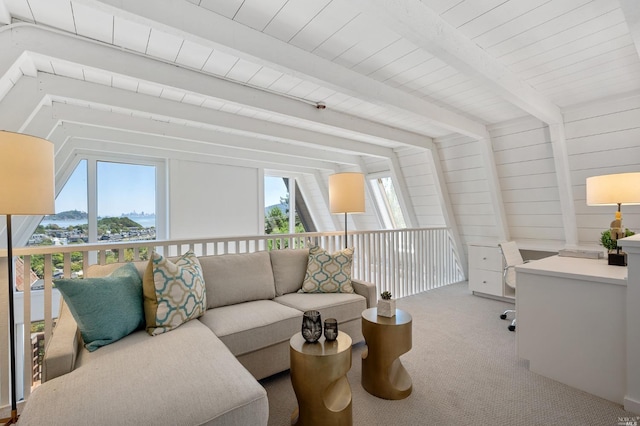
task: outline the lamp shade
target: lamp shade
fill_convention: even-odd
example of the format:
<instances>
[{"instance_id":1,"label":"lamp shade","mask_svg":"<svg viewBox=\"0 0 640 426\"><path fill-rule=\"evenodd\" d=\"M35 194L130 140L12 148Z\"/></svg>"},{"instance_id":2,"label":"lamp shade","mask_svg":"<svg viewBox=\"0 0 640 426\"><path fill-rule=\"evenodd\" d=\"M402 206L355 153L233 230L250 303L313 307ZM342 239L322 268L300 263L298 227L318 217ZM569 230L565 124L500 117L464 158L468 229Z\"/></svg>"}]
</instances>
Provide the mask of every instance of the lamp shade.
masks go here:
<instances>
[{"instance_id":1,"label":"lamp shade","mask_svg":"<svg viewBox=\"0 0 640 426\"><path fill-rule=\"evenodd\" d=\"M625 205L640 204L640 172L629 173L613 174L597 176L587 178L586 183L586 187L587 205L593 206L598 205L616 205L620 203Z\"/></svg>"},{"instance_id":2,"label":"lamp shade","mask_svg":"<svg viewBox=\"0 0 640 426\"><path fill-rule=\"evenodd\" d=\"M364 181L364 175L360 173L347 172L334 174L329 176L329 191L330 213L360 213L365 212Z\"/></svg>"},{"instance_id":3,"label":"lamp shade","mask_svg":"<svg viewBox=\"0 0 640 426\"><path fill-rule=\"evenodd\" d=\"M0 131L0 214L9 215L27 215L50 214L55 212L54 181L54 148L52 143L43 139L27 135L4 131Z\"/></svg>"}]
</instances>

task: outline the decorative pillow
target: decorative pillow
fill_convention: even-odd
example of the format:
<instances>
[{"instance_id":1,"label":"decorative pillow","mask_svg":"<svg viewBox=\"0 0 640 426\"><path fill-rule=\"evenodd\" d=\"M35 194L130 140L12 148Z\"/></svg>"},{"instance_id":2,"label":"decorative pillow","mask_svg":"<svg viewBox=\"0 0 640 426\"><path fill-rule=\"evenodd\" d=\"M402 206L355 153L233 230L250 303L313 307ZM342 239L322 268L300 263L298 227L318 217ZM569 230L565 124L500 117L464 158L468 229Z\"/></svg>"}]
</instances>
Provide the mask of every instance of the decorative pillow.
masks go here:
<instances>
[{"instance_id":1,"label":"decorative pillow","mask_svg":"<svg viewBox=\"0 0 640 426\"><path fill-rule=\"evenodd\" d=\"M317 246L309 248L309 254L307 268L305 276L300 293L352 293L354 292L351 282L351 272L353 252L353 248L347 248L332 254Z\"/></svg>"},{"instance_id":2,"label":"decorative pillow","mask_svg":"<svg viewBox=\"0 0 640 426\"><path fill-rule=\"evenodd\" d=\"M189 251L174 262L153 251L143 279L144 311L147 332L151 335L157 335L171 330L192 319L200 317L206 311L206 291L201 266L193 251Z\"/></svg>"},{"instance_id":3,"label":"decorative pillow","mask_svg":"<svg viewBox=\"0 0 640 426\"><path fill-rule=\"evenodd\" d=\"M57 279L53 281L59 291L77 323L83 339L85 347L90 351L94 351L100 347L114 342L126 336L136 330L144 328L145 323L144 319L142 281L136 267L131 264L125 264L106 277L75 279Z\"/></svg>"}]
</instances>

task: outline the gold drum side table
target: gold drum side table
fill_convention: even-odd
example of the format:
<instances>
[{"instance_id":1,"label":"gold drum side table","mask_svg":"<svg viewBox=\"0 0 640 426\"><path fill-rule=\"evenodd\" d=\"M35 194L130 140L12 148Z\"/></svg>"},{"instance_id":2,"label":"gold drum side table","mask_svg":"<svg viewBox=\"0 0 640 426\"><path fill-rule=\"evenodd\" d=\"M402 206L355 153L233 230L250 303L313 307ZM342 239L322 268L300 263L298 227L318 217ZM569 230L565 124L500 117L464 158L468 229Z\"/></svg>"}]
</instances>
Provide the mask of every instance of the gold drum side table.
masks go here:
<instances>
[{"instance_id":1,"label":"gold drum side table","mask_svg":"<svg viewBox=\"0 0 640 426\"><path fill-rule=\"evenodd\" d=\"M412 379L400 361L399 356L409 351L412 347L412 318L410 314L396 308L396 315L390 318L377 315L377 308L370 308L362 312L362 330L366 343L366 347L362 353L362 386L366 391L375 396L386 399L396 400L405 398L411 394L412 388Z\"/></svg>"},{"instance_id":2,"label":"gold drum side table","mask_svg":"<svg viewBox=\"0 0 640 426\"><path fill-rule=\"evenodd\" d=\"M297 425L339 425L352 426L352 398L351 389L346 374L350 370L352 361L351 352L352 339L345 332L339 332L336 341L327 341L323 336L316 343L307 343L299 332L290 339L290 372L292 384L298 403L298 407L291 416L291 423Z\"/></svg>"}]
</instances>

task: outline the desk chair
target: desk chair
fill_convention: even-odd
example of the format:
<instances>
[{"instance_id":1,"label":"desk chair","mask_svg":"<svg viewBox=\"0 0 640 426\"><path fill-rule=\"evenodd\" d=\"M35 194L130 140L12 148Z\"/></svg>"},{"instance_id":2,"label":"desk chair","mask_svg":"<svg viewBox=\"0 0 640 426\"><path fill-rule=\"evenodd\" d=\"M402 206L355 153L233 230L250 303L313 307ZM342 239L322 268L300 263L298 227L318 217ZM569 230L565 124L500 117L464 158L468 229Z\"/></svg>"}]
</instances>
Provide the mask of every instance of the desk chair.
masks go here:
<instances>
[{"instance_id":1,"label":"desk chair","mask_svg":"<svg viewBox=\"0 0 640 426\"><path fill-rule=\"evenodd\" d=\"M516 243L512 241L500 243L500 245L505 262L505 266L503 272L504 281L507 285L515 290L516 288L516 275L515 266L520 265L525 263L518 248ZM507 319L509 313L513 313L514 318L508 328L511 331L515 331L516 325L516 321L515 317L516 311L511 309L505 311L500 316L501 319Z\"/></svg>"}]
</instances>

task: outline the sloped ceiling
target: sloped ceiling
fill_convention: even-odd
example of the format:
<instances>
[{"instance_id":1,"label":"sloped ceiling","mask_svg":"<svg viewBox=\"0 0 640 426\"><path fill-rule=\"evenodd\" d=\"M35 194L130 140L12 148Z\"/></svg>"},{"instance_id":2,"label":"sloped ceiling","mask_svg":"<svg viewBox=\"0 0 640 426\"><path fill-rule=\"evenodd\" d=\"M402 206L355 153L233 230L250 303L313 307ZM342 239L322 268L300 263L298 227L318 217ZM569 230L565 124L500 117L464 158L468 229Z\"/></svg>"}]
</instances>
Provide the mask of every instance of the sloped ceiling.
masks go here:
<instances>
[{"instance_id":1,"label":"sloped ceiling","mask_svg":"<svg viewBox=\"0 0 640 426\"><path fill-rule=\"evenodd\" d=\"M90 141L129 147L146 143L159 149L283 167L292 170L338 170L345 167L362 167L362 157L393 158L395 149L407 146L430 149L434 138L457 133L480 139L487 137L486 125L530 115L550 124L561 122L563 107L640 90L640 62L633 36L638 30L624 18L638 12L636 2L608 0L363 0L140 0L134 1L0 0L0 128L27 132L55 140L59 154Z\"/></svg>"}]
</instances>

